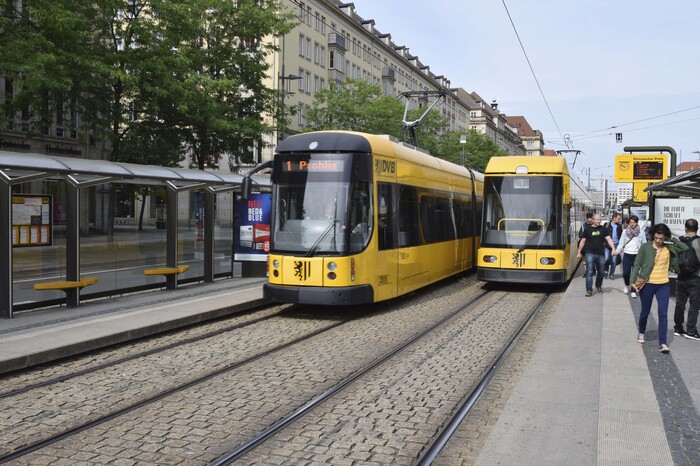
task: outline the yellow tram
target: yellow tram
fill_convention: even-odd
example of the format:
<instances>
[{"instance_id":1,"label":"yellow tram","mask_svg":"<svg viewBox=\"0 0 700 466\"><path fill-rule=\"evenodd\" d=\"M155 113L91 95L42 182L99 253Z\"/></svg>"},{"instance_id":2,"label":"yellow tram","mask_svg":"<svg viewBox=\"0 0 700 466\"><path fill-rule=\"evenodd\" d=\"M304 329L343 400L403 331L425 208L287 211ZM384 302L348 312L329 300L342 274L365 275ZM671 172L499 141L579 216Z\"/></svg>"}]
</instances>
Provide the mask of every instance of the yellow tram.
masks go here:
<instances>
[{"instance_id":1,"label":"yellow tram","mask_svg":"<svg viewBox=\"0 0 700 466\"><path fill-rule=\"evenodd\" d=\"M279 143L272 165L273 207L269 261L269 281L264 287L264 297L275 302L338 305L370 303L394 298L475 266L475 259L482 202L483 175L434 157L413 147L398 142L390 137L351 132L329 131L298 134Z\"/></svg>"},{"instance_id":2,"label":"yellow tram","mask_svg":"<svg viewBox=\"0 0 700 466\"><path fill-rule=\"evenodd\" d=\"M579 227L585 220L585 213L593 208L593 204L587 192L576 179L570 176L567 161L562 157L546 157L509 156L495 157L490 160L484 175L484 204L480 246L478 254L477 279L488 282L503 282L553 284L565 283L571 278L578 263L576 259Z\"/></svg>"}]
</instances>

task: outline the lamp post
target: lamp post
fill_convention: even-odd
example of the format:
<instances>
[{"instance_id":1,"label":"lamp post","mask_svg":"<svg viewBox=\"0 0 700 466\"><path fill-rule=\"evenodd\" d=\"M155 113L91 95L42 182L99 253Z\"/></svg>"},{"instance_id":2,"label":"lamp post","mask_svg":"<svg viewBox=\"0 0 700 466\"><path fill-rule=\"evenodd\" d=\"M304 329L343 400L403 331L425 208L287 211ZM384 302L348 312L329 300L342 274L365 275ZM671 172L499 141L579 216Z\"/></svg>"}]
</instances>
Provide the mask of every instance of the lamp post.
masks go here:
<instances>
[{"instance_id":1,"label":"lamp post","mask_svg":"<svg viewBox=\"0 0 700 466\"><path fill-rule=\"evenodd\" d=\"M464 150L467 140L467 135L465 134L461 134L460 137L461 152L460 161L460 165L464 166L465 164L465 148Z\"/></svg>"},{"instance_id":2,"label":"lamp post","mask_svg":"<svg viewBox=\"0 0 700 466\"><path fill-rule=\"evenodd\" d=\"M698 154L700 157L700 151L693 151L694 154Z\"/></svg>"},{"instance_id":3,"label":"lamp post","mask_svg":"<svg viewBox=\"0 0 700 466\"><path fill-rule=\"evenodd\" d=\"M284 70L282 74L278 76L280 93L280 106L278 126L278 142L284 138L284 133L287 126L285 114L285 96L287 91L286 86L286 81L293 80L299 80L303 77L291 74L284 76Z\"/></svg>"}]
</instances>

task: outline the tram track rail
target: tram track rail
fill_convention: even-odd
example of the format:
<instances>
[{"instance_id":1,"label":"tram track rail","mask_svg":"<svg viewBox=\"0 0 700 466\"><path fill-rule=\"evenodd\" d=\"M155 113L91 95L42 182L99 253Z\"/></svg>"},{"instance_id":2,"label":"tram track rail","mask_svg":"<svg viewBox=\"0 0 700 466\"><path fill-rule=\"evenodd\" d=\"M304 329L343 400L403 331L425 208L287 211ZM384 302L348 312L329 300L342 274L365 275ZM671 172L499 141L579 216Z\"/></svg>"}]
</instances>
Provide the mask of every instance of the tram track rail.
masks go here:
<instances>
[{"instance_id":1,"label":"tram track rail","mask_svg":"<svg viewBox=\"0 0 700 466\"><path fill-rule=\"evenodd\" d=\"M483 374L471 390L467 393L451 416L447 420L431 441L422 451L414 464L416 466L427 466L433 463L450 441L452 437L488 386L499 369L535 318L552 294L547 292L525 319L523 323L510 340L502 349L493 362Z\"/></svg>"},{"instance_id":2,"label":"tram track rail","mask_svg":"<svg viewBox=\"0 0 700 466\"><path fill-rule=\"evenodd\" d=\"M145 435L146 446L161 437L164 428L158 420L162 412L166 419L180 420L191 419L192 414L201 419L194 420L195 437L204 436L210 438L206 445L191 442L192 448L185 446L178 456L163 456L162 461L186 458L204 463L220 460L223 465L238 460L245 456L242 462L259 460L276 449L288 449L280 440L294 436L307 425L318 426L318 420L340 403L339 410L352 416L342 404L351 399L351 406L362 406L361 395L367 385L377 388L394 387L404 391L402 381L383 378L395 371L406 376L412 372L412 360L423 361L427 355L438 355L444 346L453 352L462 338L454 339L458 335L465 335L464 342L470 341L468 335L494 322L494 317L506 312L499 326L506 325L509 330L491 344L488 352L477 353L461 351L463 361L451 364L454 368L464 367L468 371L459 376L461 369L455 371L457 379L449 380L446 387L473 386L473 382L490 362L514 329L518 328L522 319L539 296L529 292L528 307L520 307L522 299L516 296L507 298L500 290L466 289L455 292L461 288L456 281L452 289L443 297L441 290L434 290L444 306L435 308L435 297L429 295L418 299L419 306L402 304L388 313L353 313L348 320L341 322L322 322L324 328L309 334L304 338L292 341L215 371L209 371L199 382L185 383L159 392L148 400L123 407L116 406L112 413L95 420L85 417L81 425L67 426L51 438L28 439L24 448L17 448L8 455L0 457L0 463L14 461L48 464L55 458L70 458L70 450L83 457L103 439L116 439L128 432ZM430 379L421 380L420 372L429 373L435 368L448 364L448 360L438 358L410 378L418 377L417 387L438 387ZM449 390L451 402L439 408L440 417L430 421L436 432L445 417L454 409L453 402L459 398L459 392ZM419 446L411 439L412 447L401 455L401 464L410 464L422 445L427 445L432 435L423 435ZM388 340L383 334L382 329L389 329L411 315L424 317L407 326ZM368 341L387 342L370 351L368 346L351 346L358 335L364 335L368 329L374 329ZM297 362L301 363L299 367L323 361L328 369L309 372L310 378L304 379L305 372L298 372ZM113 456L114 459L138 458L142 461L159 462L157 455L139 457L136 451L125 451L123 456ZM333 353L348 356L346 364L332 370ZM319 349L324 353L323 346L330 344L337 350L322 358L314 357ZM175 440L179 446L162 443L165 450L180 449L186 439ZM204 418L205 413L217 416L226 412L232 416L228 419ZM381 397L388 402L376 406L380 410L394 404L386 394ZM226 455L232 458L221 457L223 447L237 446ZM434 407L434 401L442 399L439 389L428 403ZM176 422L171 425L176 431L183 432L184 424ZM352 321L357 321L345 330L330 331ZM209 437L203 423L214 423ZM246 370L235 370L255 361L260 361ZM280 394L283 398L267 397L267 392ZM472 364L470 354L482 354ZM419 409L418 419L425 417L425 409ZM333 437L318 436L326 444ZM306 354L313 356L306 362L300 358ZM313 412L306 420L296 423L294 422ZM505 300L506 308L503 312L499 304ZM296 373L290 384L283 382ZM304 341L309 342L292 349L291 347ZM115 421L101 427L93 428L111 420ZM361 353L363 360L352 363ZM265 358L280 350L279 356ZM227 439L223 445L214 439ZM306 323L301 329L308 331L310 327ZM101 456L95 461L110 461ZM328 400L327 407L316 410ZM455 297L464 300L459 306ZM155 437L147 433L154 428ZM285 330L289 323L280 323ZM464 377L462 384L453 384ZM370 400L378 394L373 390ZM83 433L69 441L65 439ZM187 452L194 454L196 450L196 456L187 456ZM171 439L180 439L175 433ZM427 309L437 311L425 313ZM397 393L392 388L389 393ZM479 301L490 295L487 300ZM414 399L416 395L407 395ZM382 429L374 432L386 432ZM327 335L319 336L327 331Z\"/></svg>"},{"instance_id":3,"label":"tram track rail","mask_svg":"<svg viewBox=\"0 0 700 466\"><path fill-rule=\"evenodd\" d=\"M0 465L16 460L55 443L115 419L173 395L201 384L223 374L234 371L254 362L281 351L304 342L364 316L371 312L358 314L346 320L335 321L321 328L255 355L206 373L206 374L152 395L113 411L59 432L51 434L42 439L17 448L10 452L0 455ZM298 312L306 307L295 307L294 311ZM226 333L217 331L217 334ZM264 318L260 320L270 320Z\"/></svg>"},{"instance_id":4,"label":"tram track rail","mask_svg":"<svg viewBox=\"0 0 700 466\"><path fill-rule=\"evenodd\" d=\"M355 382L365 376L390 359L413 345L449 321L487 296L492 291L485 291L453 310L400 345L387 352L377 359L328 389L305 404L287 415L260 433L241 444L233 450L223 455L210 464L210 466L222 466L230 464L237 460L263 442L292 423L299 419Z\"/></svg>"},{"instance_id":5,"label":"tram track rail","mask_svg":"<svg viewBox=\"0 0 700 466\"><path fill-rule=\"evenodd\" d=\"M153 348L148 350L135 353L122 357L84 369L79 370L38 382L29 384L22 387L0 392L0 400L41 388L68 381L72 379L142 358L153 355L182 346L208 339L233 331L241 329L276 317L280 317L291 312L298 310L298 308L290 307L277 313L234 324L215 330L207 332ZM36 367L25 371L32 371L41 370L41 367ZM83 355L70 357L75 358L85 357ZM59 361L51 366L60 365ZM114 346L122 346L125 344L122 343ZM98 351L105 351L104 347ZM227 319L232 319L230 315ZM239 315L232 317L241 317Z\"/></svg>"}]
</instances>

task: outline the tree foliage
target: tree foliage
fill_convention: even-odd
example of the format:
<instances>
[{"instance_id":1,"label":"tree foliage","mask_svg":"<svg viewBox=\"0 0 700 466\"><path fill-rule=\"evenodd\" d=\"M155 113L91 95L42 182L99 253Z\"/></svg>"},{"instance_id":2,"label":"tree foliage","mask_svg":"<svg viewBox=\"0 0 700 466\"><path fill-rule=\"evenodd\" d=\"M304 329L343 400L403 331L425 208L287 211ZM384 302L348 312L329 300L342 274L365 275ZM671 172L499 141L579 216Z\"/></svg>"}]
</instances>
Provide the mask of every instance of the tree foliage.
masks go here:
<instances>
[{"instance_id":1,"label":"tree foliage","mask_svg":"<svg viewBox=\"0 0 700 466\"><path fill-rule=\"evenodd\" d=\"M19 112L33 121L33 128L37 132L70 104L81 116L80 134L91 133L111 149L110 159L154 163L173 165L180 161L186 146L201 169L214 153L228 152L237 153L272 130L262 119L261 113L274 110L277 95L266 86L268 67L266 57L276 50L265 38L287 32L291 26L290 15L282 14L277 1L237 0L162 0L158 1L98 0L83 2L72 0L29 0L19 10L14 2L6 2L0 18L0 72L11 80L15 93L5 105L0 127L7 127L12 116Z\"/></svg>"},{"instance_id":2,"label":"tree foliage","mask_svg":"<svg viewBox=\"0 0 700 466\"><path fill-rule=\"evenodd\" d=\"M382 95L381 88L361 80L348 79L343 84L334 84L330 88L317 93L312 107L307 114L307 131L324 130L348 130L379 134L387 134L411 143L409 137L402 127L404 107L403 103L391 97ZM419 146L437 157L459 164L464 149L465 166L484 172L490 157L508 155L493 140L486 135L473 130L467 132L466 144L459 143L462 132L446 130L449 125L447 119L440 114L436 107L427 114L416 129L416 137ZM409 110L407 117L407 121L415 121L422 116L424 109Z\"/></svg>"}]
</instances>

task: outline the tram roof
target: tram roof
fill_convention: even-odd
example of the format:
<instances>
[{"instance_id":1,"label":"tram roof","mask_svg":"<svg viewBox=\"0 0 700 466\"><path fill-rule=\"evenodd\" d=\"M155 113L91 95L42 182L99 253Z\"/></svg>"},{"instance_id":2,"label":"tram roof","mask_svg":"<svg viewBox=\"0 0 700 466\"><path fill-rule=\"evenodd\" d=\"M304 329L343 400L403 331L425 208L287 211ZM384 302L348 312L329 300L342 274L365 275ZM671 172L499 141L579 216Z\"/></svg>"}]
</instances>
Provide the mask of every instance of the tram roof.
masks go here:
<instances>
[{"instance_id":1,"label":"tram roof","mask_svg":"<svg viewBox=\"0 0 700 466\"><path fill-rule=\"evenodd\" d=\"M36 180L56 178L64 178L81 187L85 187L112 182L135 184L166 185L173 189L182 190L208 188L214 191L223 191L233 189L240 186L243 176L235 173L225 173L151 165L145 165L68 157L54 156L36 153L22 153L6 151L0 151L0 175L8 184L16 184ZM270 182L268 177L252 177L259 186L269 186Z\"/></svg>"},{"instance_id":2,"label":"tram roof","mask_svg":"<svg viewBox=\"0 0 700 466\"><path fill-rule=\"evenodd\" d=\"M520 166L527 166L529 173L568 173L568 166L565 158L558 156L501 156L499 157L492 157L489 162L485 171L486 174L507 173L515 173L516 168Z\"/></svg>"},{"instance_id":3,"label":"tram roof","mask_svg":"<svg viewBox=\"0 0 700 466\"><path fill-rule=\"evenodd\" d=\"M646 188L645 191L652 192L656 195L665 194L700 198L700 168L692 171L681 174L654 184Z\"/></svg>"}]
</instances>

